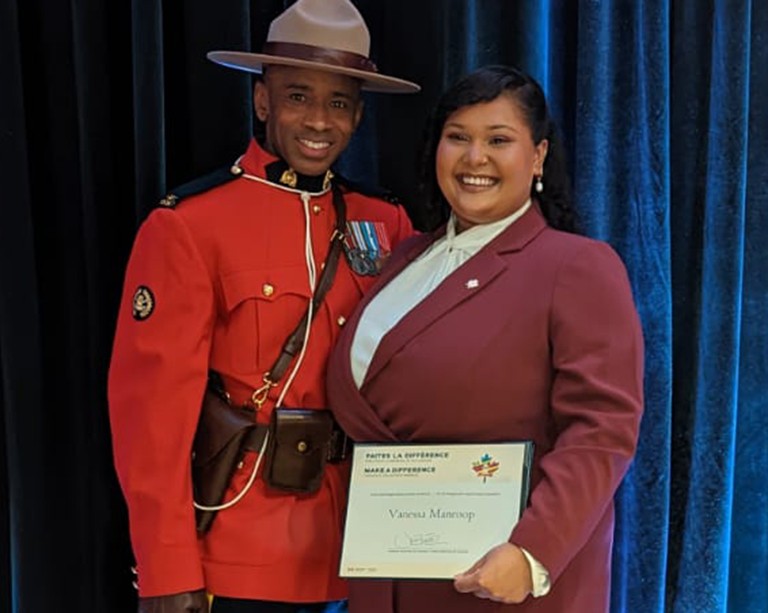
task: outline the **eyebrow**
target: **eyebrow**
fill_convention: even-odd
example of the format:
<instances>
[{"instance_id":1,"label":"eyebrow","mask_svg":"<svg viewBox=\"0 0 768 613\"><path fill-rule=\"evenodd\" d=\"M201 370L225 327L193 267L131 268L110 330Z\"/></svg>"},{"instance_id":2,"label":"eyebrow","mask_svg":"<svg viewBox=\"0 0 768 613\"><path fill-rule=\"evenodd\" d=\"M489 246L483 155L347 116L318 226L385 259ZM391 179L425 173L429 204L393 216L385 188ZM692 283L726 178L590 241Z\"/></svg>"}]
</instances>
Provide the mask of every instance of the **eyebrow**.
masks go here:
<instances>
[{"instance_id":1,"label":"eyebrow","mask_svg":"<svg viewBox=\"0 0 768 613\"><path fill-rule=\"evenodd\" d=\"M502 129L506 129L514 132L518 132L519 130L513 126L506 124L498 124L489 126L488 125L488 129L491 130Z\"/></svg>"},{"instance_id":2,"label":"eyebrow","mask_svg":"<svg viewBox=\"0 0 768 613\"><path fill-rule=\"evenodd\" d=\"M485 126L485 130L493 130L504 129L512 131L517 133L520 131L513 126L506 124L492 124L494 125ZM448 121L444 124L444 128L452 127L461 129L465 129L465 125L457 122Z\"/></svg>"},{"instance_id":3,"label":"eyebrow","mask_svg":"<svg viewBox=\"0 0 768 613\"><path fill-rule=\"evenodd\" d=\"M286 88L293 89L297 89L306 91L311 89L310 86L304 84L298 83L288 83L287 85L286 83Z\"/></svg>"}]
</instances>

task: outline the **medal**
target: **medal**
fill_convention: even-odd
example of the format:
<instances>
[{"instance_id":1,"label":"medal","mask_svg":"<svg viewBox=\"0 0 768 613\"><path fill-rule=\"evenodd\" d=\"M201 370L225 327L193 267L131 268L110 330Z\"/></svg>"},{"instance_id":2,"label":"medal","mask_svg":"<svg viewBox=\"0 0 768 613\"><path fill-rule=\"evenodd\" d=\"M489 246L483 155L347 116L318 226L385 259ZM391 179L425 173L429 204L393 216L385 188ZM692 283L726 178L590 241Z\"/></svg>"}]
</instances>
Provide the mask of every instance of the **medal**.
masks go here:
<instances>
[{"instance_id":1,"label":"medal","mask_svg":"<svg viewBox=\"0 0 768 613\"><path fill-rule=\"evenodd\" d=\"M375 276L379 274L384 263L391 252L391 248L385 226L382 222L364 221L348 221L344 244L345 254L351 269L357 274L363 276Z\"/></svg>"}]
</instances>

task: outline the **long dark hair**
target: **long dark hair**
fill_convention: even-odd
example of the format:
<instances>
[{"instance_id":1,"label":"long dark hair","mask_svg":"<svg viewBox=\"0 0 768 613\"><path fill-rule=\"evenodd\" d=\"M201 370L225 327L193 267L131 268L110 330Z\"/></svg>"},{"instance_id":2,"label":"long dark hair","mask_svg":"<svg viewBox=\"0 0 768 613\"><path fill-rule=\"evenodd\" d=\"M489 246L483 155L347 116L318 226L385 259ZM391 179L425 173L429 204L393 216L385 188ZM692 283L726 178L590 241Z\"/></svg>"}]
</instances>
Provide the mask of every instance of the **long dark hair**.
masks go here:
<instances>
[{"instance_id":1,"label":"long dark hair","mask_svg":"<svg viewBox=\"0 0 768 613\"><path fill-rule=\"evenodd\" d=\"M422 159L422 179L421 190L430 223L433 227L448 219L450 208L438 185L435 166L437 149L445 123L452 113L463 107L492 101L503 94L510 96L517 104L530 130L534 144L538 145L544 139L548 139L548 151L543 168L544 191L537 194L532 183L530 196L538 202L542 212L549 225L557 229L574 233L578 232L578 221L571 198L570 181L567 171L563 147L558 137L556 127L550 117L542 88L534 79L520 70L509 66L493 65L481 68L462 78L442 94L432 114L425 137Z\"/></svg>"}]
</instances>

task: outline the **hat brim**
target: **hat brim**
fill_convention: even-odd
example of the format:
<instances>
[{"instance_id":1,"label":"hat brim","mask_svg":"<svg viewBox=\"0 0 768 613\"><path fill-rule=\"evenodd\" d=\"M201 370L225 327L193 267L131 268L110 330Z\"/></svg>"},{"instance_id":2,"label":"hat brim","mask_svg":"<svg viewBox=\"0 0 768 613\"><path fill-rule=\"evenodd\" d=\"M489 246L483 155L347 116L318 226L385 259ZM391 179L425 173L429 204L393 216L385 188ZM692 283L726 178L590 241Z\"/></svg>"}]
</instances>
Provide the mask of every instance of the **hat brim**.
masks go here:
<instances>
[{"instance_id":1,"label":"hat brim","mask_svg":"<svg viewBox=\"0 0 768 613\"><path fill-rule=\"evenodd\" d=\"M368 71L312 61L274 55L229 51L210 51L206 57L215 63L228 67L244 71L261 74L265 65L282 65L324 71L349 76L360 80L362 89L366 91L388 93L414 93L420 91L421 87L413 82Z\"/></svg>"}]
</instances>

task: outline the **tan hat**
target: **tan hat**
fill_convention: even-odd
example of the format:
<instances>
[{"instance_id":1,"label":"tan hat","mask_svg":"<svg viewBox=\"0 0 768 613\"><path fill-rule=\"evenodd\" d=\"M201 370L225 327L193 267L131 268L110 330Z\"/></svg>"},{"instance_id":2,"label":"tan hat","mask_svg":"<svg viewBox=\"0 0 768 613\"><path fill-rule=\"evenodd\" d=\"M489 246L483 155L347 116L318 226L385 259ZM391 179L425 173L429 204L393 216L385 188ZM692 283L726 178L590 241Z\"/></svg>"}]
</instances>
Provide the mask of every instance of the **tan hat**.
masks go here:
<instances>
[{"instance_id":1,"label":"tan hat","mask_svg":"<svg viewBox=\"0 0 768 613\"><path fill-rule=\"evenodd\" d=\"M208 59L224 66L255 73L261 73L264 65L281 65L320 70L347 75L362 80L362 90L392 93L412 93L420 90L420 86L412 82L380 74L374 63L369 59L370 37L368 29L360 13L349 0L298 0L272 22L261 54L231 51L212 51L207 54Z\"/></svg>"}]
</instances>

